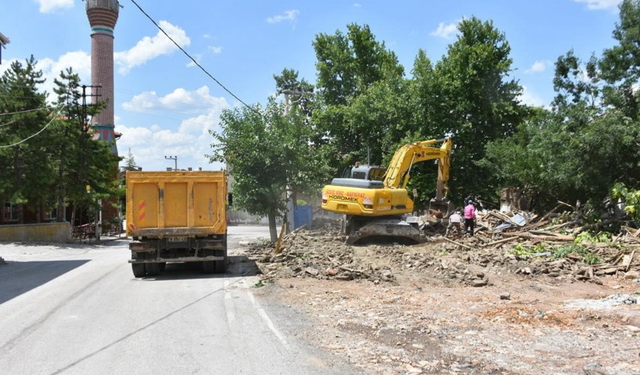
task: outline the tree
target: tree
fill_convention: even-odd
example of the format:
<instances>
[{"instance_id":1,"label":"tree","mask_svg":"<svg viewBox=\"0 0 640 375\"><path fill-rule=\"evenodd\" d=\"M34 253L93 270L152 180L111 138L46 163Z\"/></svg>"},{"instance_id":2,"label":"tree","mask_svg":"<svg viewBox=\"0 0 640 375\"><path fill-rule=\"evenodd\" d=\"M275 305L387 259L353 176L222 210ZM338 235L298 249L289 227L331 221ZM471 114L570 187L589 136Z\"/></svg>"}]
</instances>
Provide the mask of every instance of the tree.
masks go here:
<instances>
[{"instance_id":1,"label":"tree","mask_svg":"<svg viewBox=\"0 0 640 375\"><path fill-rule=\"evenodd\" d=\"M317 144L326 144L334 152L326 153L331 158L327 161L332 168L340 168L359 160L366 160L368 153L372 158L372 162L380 163L389 146L385 136L390 128L402 115L403 110L396 108L404 96L401 91L404 69L398 62L397 56L391 51L386 49L385 44L376 40L369 27L350 24L346 35L337 30L334 35L322 34L317 35L313 43L316 54L317 82L319 102L313 114L313 122L317 127L321 136L317 139Z\"/></svg>"},{"instance_id":2,"label":"tree","mask_svg":"<svg viewBox=\"0 0 640 375\"><path fill-rule=\"evenodd\" d=\"M48 142L47 134L43 133L26 141L11 147L0 148L0 181L0 198L7 199L18 207L18 218L20 223L24 223L24 205L27 204L36 211L46 203L47 199L51 197L50 187L55 177L51 164L50 156L52 151ZM50 115L46 102L46 94L38 91L38 86L44 82L41 71L36 69L36 59L32 56L23 63L15 61L0 79L0 110L6 113L13 113L9 116L3 116L7 121L0 130L0 144L8 145L20 142L40 131L51 120Z\"/></svg>"},{"instance_id":3,"label":"tree","mask_svg":"<svg viewBox=\"0 0 640 375\"><path fill-rule=\"evenodd\" d=\"M215 153L210 156L212 162L217 161L226 163L233 178L232 189L234 193L236 206L253 215L268 216L271 241L277 240L276 223L276 218L285 208L283 194L286 188L286 170L282 167L285 163L280 143L271 127L273 117L281 115L275 110L276 104L272 101L263 115L259 112L260 106L222 111L220 125L223 133L211 132L217 144L212 144Z\"/></svg>"},{"instance_id":4,"label":"tree","mask_svg":"<svg viewBox=\"0 0 640 375\"><path fill-rule=\"evenodd\" d=\"M129 171L137 171L139 168L132 153L130 148L129 147L128 154L128 155L125 162L125 166L123 168L124 170Z\"/></svg>"},{"instance_id":5,"label":"tree","mask_svg":"<svg viewBox=\"0 0 640 375\"><path fill-rule=\"evenodd\" d=\"M58 174L56 184L58 188L58 206L69 205L73 207L72 221L75 221L76 208L88 208L96 212L99 208L99 202L118 195L119 182L117 178L119 157L112 153L112 143L96 139L85 115L85 111L80 104L80 77L70 68L60 72L60 76L54 80L55 85L54 90L57 96L56 103L62 116L57 120L53 128L50 142L55 151ZM91 116L95 115L104 108L104 103L100 102L86 108L87 115ZM59 219L64 216L62 207L59 211ZM88 194L87 185L91 190Z\"/></svg>"},{"instance_id":6,"label":"tree","mask_svg":"<svg viewBox=\"0 0 640 375\"><path fill-rule=\"evenodd\" d=\"M209 156L212 161L226 162L230 175L234 178L232 187L237 208L245 210L251 214L268 217L271 241L277 240L276 218L286 212L286 189L297 191L312 191L318 188L326 177L327 167L317 155L319 151L306 140L310 137L309 128L305 126L305 117L296 105L285 115L284 106L275 102L271 97L264 111L260 112L260 106L223 111L220 125L222 129L221 133L211 132L214 138L213 154Z\"/></svg>"},{"instance_id":7,"label":"tree","mask_svg":"<svg viewBox=\"0 0 640 375\"><path fill-rule=\"evenodd\" d=\"M612 187L625 185L634 190L640 183L640 123L638 116L636 95L633 88L638 83L640 68L640 49L636 49L640 42L640 23L635 17L640 14L640 2L625 0L620 7L621 22L615 27L614 36L621 44L604 51L601 60L594 55L585 63L576 56L573 49L557 59L554 81L555 97L551 111L541 111L529 121L520 126L518 133L510 137L489 144L485 166L491 166L503 182L528 187L541 198L542 204L546 200L549 206L555 204L557 200L589 202L600 210L604 208L600 202L611 194Z\"/></svg>"},{"instance_id":8,"label":"tree","mask_svg":"<svg viewBox=\"0 0 640 375\"><path fill-rule=\"evenodd\" d=\"M61 114L54 125L51 138L51 142L58 148L57 158L58 164L58 175L55 183L58 187L57 204L57 221L66 221L67 188L75 182L81 168L78 164L79 148L79 141L82 134L82 128L79 124L79 110L80 94L78 90L80 80L78 75L73 72L72 67L65 70L60 72L60 77L54 79L54 92L57 96L57 100L54 104L58 107Z\"/></svg>"},{"instance_id":9,"label":"tree","mask_svg":"<svg viewBox=\"0 0 640 375\"><path fill-rule=\"evenodd\" d=\"M496 182L490 172L477 163L484 158L487 144L492 141L513 135L527 113L525 107L518 102L522 89L515 79L510 78L512 60L510 56L511 48L504 34L494 27L491 21L483 21L473 17L461 21L458 26L460 33L456 41L448 47L447 54L436 65L432 75L421 56L416 65L421 68L418 78L427 81L420 84L424 87L433 89L423 105L431 108L422 110L428 117L424 121L429 132L438 135L452 135L454 140L454 151L451 174L450 189L454 197L461 198L468 192L486 195L495 195L494 187Z\"/></svg>"},{"instance_id":10,"label":"tree","mask_svg":"<svg viewBox=\"0 0 640 375\"><path fill-rule=\"evenodd\" d=\"M618 41L618 45L605 50L599 62L599 66L602 78L608 83L604 89L606 103L614 106L623 111L626 116L637 120L640 110L638 101L637 86L640 76L640 0L625 0L619 5L620 13L619 12L620 22L616 24L613 34L614 39Z\"/></svg>"}]
</instances>

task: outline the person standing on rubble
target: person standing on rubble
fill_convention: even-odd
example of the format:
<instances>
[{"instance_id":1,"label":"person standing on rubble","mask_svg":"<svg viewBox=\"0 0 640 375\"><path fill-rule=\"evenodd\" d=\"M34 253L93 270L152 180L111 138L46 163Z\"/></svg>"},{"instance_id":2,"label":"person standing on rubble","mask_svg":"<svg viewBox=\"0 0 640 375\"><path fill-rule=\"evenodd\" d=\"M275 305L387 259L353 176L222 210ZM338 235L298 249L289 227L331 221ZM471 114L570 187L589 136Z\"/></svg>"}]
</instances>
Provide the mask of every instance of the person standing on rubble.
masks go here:
<instances>
[{"instance_id":1,"label":"person standing on rubble","mask_svg":"<svg viewBox=\"0 0 640 375\"><path fill-rule=\"evenodd\" d=\"M464 200L464 204L465 208L469 203L469 202L473 202L476 206L478 202L473 193L470 193Z\"/></svg>"},{"instance_id":2,"label":"person standing on rubble","mask_svg":"<svg viewBox=\"0 0 640 375\"><path fill-rule=\"evenodd\" d=\"M475 221L476 217L476 212L473 201L469 201L467 205L465 206L464 211L465 233L469 233L472 237L474 234Z\"/></svg>"}]
</instances>

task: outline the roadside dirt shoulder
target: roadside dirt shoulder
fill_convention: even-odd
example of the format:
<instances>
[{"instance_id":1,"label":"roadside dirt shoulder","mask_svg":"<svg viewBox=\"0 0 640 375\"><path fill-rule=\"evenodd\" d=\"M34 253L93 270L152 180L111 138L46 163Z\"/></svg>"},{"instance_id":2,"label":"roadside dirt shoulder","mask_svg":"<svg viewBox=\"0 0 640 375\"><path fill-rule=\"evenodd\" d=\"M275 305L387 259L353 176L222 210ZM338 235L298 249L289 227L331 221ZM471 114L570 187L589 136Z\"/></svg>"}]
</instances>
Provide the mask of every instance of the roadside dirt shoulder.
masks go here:
<instances>
[{"instance_id":1,"label":"roadside dirt shoulder","mask_svg":"<svg viewBox=\"0 0 640 375\"><path fill-rule=\"evenodd\" d=\"M386 246L344 247L338 238L334 242L322 235L307 233L287 247L281 254L273 255L273 249L255 249L248 251L263 271L266 288L260 292L306 313L314 323L312 331L301 333L318 346L345 358L357 368L373 373L504 374L640 374L640 316L637 300L640 284L638 280L604 275L600 279L602 285L578 281L567 272L551 276L542 272L515 272L520 269L539 266L532 260L524 260L467 249L460 250L434 243L415 246ZM507 262L492 261L503 257Z\"/></svg>"}]
</instances>

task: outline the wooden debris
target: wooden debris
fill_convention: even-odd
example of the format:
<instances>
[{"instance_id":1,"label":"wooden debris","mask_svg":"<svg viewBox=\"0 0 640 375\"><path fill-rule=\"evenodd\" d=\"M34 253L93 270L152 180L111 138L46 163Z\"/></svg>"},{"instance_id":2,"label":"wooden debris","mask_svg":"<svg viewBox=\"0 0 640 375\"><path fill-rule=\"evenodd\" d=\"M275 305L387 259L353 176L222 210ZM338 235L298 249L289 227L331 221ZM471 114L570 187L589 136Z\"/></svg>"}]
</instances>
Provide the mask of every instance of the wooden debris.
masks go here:
<instances>
[{"instance_id":1,"label":"wooden debris","mask_svg":"<svg viewBox=\"0 0 640 375\"><path fill-rule=\"evenodd\" d=\"M630 255L625 255L623 258L623 262L622 267L624 267L624 272L628 271L631 265L636 251L634 249Z\"/></svg>"}]
</instances>

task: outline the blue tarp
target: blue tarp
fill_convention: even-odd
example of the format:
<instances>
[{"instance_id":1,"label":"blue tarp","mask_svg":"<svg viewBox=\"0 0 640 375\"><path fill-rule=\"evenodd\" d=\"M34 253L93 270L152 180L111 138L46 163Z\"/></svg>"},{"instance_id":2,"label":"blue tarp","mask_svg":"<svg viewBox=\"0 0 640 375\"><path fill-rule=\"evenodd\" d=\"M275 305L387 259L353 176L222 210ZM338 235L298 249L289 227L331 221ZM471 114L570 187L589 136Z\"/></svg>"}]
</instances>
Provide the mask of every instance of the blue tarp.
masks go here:
<instances>
[{"instance_id":1,"label":"blue tarp","mask_svg":"<svg viewBox=\"0 0 640 375\"><path fill-rule=\"evenodd\" d=\"M294 214L294 230L306 224L306 229L310 229L312 225L312 205L299 205L295 207Z\"/></svg>"}]
</instances>

